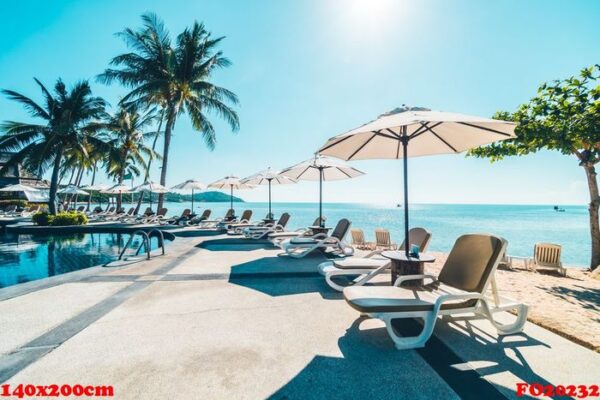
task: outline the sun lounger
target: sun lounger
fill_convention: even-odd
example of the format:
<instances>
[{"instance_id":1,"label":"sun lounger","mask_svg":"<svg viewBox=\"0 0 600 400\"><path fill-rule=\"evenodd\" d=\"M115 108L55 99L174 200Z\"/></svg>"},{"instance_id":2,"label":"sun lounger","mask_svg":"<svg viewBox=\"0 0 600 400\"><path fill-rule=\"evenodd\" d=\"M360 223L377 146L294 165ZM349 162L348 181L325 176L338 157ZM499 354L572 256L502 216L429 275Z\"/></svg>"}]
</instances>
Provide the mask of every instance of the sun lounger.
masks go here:
<instances>
[{"instance_id":1,"label":"sun lounger","mask_svg":"<svg viewBox=\"0 0 600 400\"><path fill-rule=\"evenodd\" d=\"M159 208L155 214L151 216L142 223L149 224L160 224L162 225L166 219L166 215L168 211L168 209L163 207L164 208Z\"/></svg>"},{"instance_id":2,"label":"sun lounger","mask_svg":"<svg viewBox=\"0 0 600 400\"><path fill-rule=\"evenodd\" d=\"M240 218L228 222L224 221L222 223L227 229L231 231L231 233L229 231L228 234L234 234L233 233L234 227L247 226L251 225L250 221L252 217L253 213L253 211L248 209L249 210L244 210Z\"/></svg>"},{"instance_id":3,"label":"sun lounger","mask_svg":"<svg viewBox=\"0 0 600 400\"><path fill-rule=\"evenodd\" d=\"M249 220L245 223L241 222L240 223L230 224L228 226L228 230L227 234L232 235L238 235L243 234L243 231L247 228L261 227L265 225L264 221L253 223ZM269 214L268 213L265 219L269 218Z\"/></svg>"},{"instance_id":4,"label":"sun lounger","mask_svg":"<svg viewBox=\"0 0 600 400\"><path fill-rule=\"evenodd\" d=\"M224 221L230 221L234 218L235 214L235 210L233 209L229 209L226 213L223 218L218 218L214 220L205 220L203 221L199 224L201 228L215 228L219 225L218 224Z\"/></svg>"},{"instance_id":5,"label":"sun lounger","mask_svg":"<svg viewBox=\"0 0 600 400\"><path fill-rule=\"evenodd\" d=\"M191 216L191 209L184 209L180 216L176 216L172 217L165 221L167 224L174 225L178 225L181 223L187 223L189 220Z\"/></svg>"},{"instance_id":6,"label":"sun lounger","mask_svg":"<svg viewBox=\"0 0 600 400\"><path fill-rule=\"evenodd\" d=\"M393 286L358 286L348 287L343 290L344 298L349 305L364 315L382 320L397 349L410 349L423 347L432 334L438 316L471 313L488 318L501 336L521 332L525 323L528 310L527 306L499 296L495 282L494 273L506 247L506 241L498 237L484 234L468 234L458 238L437 278L431 275L412 275L400 276ZM420 318L425 322L421 333L413 337L401 337L394 330L392 321L406 318ZM500 324L493 317L493 313L515 309L517 313L517 319L511 324ZM422 286L418 290L401 287L403 282L430 278L432 282ZM491 285L492 299L488 298L487 292Z\"/></svg>"},{"instance_id":7,"label":"sun lounger","mask_svg":"<svg viewBox=\"0 0 600 400\"><path fill-rule=\"evenodd\" d=\"M282 243L289 239L297 237L310 237L314 235L314 234L310 227L306 228L301 228L297 230L293 231L285 231L269 233L268 238L276 247L281 247ZM320 226L325 223L326 217L321 218L317 217L314 221L312 226Z\"/></svg>"},{"instance_id":8,"label":"sun lounger","mask_svg":"<svg viewBox=\"0 0 600 400\"><path fill-rule=\"evenodd\" d=\"M212 210L210 209L205 209L201 215L191 218L187 223L187 225L197 225L209 219L212 212Z\"/></svg>"},{"instance_id":9,"label":"sun lounger","mask_svg":"<svg viewBox=\"0 0 600 400\"><path fill-rule=\"evenodd\" d=\"M267 238L269 234L276 232L283 232L286 228L290 218L290 213L283 213L279 219L276 223L270 223L258 226L251 226L244 229L243 233L246 238L253 239L263 239Z\"/></svg>"},{"instance_id":10,"label":"sun lounger","mask_svg":"<svg viewBox=\"0 0 600 400\"><path fill-rule=\"evenodd\" d=\"M353 254L354 249L343 241L350 228L351 222L346 219L341 219L337 224L330 237L325 234L318 234L311 237L298 237L287 240L280 245L287 255L294 258L301 258L316 250L322 250L334 254L347 256Z\"/></svg>"},{"instance_id":11,"label":"sun lounger","mask_svg":"<svg viewBox=\"0 0 600 400\"><path fill-rule=\"evenodd\" d=\"M363 230L358 228L351 229L352 245L354 247L361 250L372 250L375 248L375 244L371 242L366 242Z\"/></svg>"},{"instance_id":12,"label":"sun lounger","mask_svg":"<svg viewBox=\"0 0 600 400\"><path fill-rule=\"evenodd\" d=\"M0 214L4 216L11 215L16 212L17 208L17 205L8 205Z\"/></svg>"},{"instance_id":13,"label":"sun lounger","mask_svg":"<svg viewBox=\"0 0 600 400\"><path fill-rule=\"evenodd\" d=\"M545 243L537 243L534 247L534 254L532 263L530 265L535 271L539 268L556 270L563 276L567 277L567 271L563 266L561 260L561 254L562 248L559 244Z\"/></svg>"},{"instance_id":14,"label":"sun lounger","mask_svg":"<svg viewBox=\"0 0 600 400\"><path fill-rule=\"evenodd\" d=\"M396 244L391 241L391 236L389 230L380 228L375 229L375 234L376 240L375 245L376 249L385 250L396 250L397 248Z\"/></svg>"},{"instance_id":15,"label":"sun lounger","mask_svg":"<svg viewBox=\"0 0 600 400\"><path fill-rule=\"evenodd\" d=\"M357 277L349 284L356 286L364 285L378 275L388 271L391 265L391 261L380 254L387 249L380 249L371 252L364 257L351 257L339 260L323 262L318 267L319 272L325 276L326 283L332 288L338 291L342 291L346 287L339 284L333 280L337 277L345 276L347 277L352 276ZM419 252L426 252L431 239L432 234L423 228L417 227L409 229L409 244L419 246ZM404 249L404 241L400 248Z\"/></svg>"}]
</instances>

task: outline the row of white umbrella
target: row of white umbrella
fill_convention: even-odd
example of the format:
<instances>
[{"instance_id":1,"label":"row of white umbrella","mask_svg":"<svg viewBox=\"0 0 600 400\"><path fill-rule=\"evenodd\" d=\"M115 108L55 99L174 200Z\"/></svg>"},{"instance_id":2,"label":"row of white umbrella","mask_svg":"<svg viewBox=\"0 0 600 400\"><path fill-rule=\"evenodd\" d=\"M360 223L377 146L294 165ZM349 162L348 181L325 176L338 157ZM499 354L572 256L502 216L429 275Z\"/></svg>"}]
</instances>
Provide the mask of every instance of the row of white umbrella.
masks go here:
<instances>
[{"instance_id":1,"label":"row of white umbrella","mask_svg":"<svg viewBox=\"0 0 600 400\"><path fill-rule=\"evenodd\" d=\"M408 197L408 158L413 157L444 154L457 154L479 146L515 137L515 123L454 113L432 111L425 108L403 106L381 115L376 119L340 135L331 138L321 147L313 158L280 171L268 169L243 179L233 176L229 176L212 183L208 187L220 189L229 189L231 198L230 204L233 209L233 190L252 188L256 185L269 185L269 217L272 217L271 208L271 185L276 184L288 184L303 180L319 181L319 216L322 217L322 189L323 181L355 178L364 174L360 171L347 164L343 160L390 159L403 159L403 165L405 237L408 238L409 226ZM154 193L167 193L169 189L153 182L149 182L132 189L122 185L117 185L110 188L103 188L99 185L80 188L69 186L60 190L59 193L89 194L81 189L96 190L107 193L147 192ZM192 190L192 207L194 190L204 190L207 186L194 180L189 180L171 188L175 190ZM23 185L14 185L0 190L1 191L14 191L37 190ZM405 253L409 253L409 240L405 240Z\"/></svg>"}]
</instances>

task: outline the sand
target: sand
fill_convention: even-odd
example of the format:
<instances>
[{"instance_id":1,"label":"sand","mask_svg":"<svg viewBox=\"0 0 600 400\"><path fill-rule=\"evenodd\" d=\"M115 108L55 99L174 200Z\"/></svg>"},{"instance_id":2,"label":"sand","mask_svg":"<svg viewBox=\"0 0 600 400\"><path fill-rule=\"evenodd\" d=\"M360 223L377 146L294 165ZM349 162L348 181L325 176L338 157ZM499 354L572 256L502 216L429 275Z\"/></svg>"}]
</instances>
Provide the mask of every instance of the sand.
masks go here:
<instances>
[{"instance_id":1,"label":"sand","mask_svg":"<svg viewBox=\"0 0 600 400\"><path fill-rule=\"evenodd\" d=\"M526 303L530 306L528 320L593 350L600 353L600 280L594 279L591 273L578 268L568 268L568 277L562 277L552 272L533 272L522 269L517 265L517 269L511 270L498 269L496 279L501 295ZM426 272L437 275L446 258L446 254L440 253L431 253L436 255L436 262L426 266Z\"/></svg>"}]
</instances>

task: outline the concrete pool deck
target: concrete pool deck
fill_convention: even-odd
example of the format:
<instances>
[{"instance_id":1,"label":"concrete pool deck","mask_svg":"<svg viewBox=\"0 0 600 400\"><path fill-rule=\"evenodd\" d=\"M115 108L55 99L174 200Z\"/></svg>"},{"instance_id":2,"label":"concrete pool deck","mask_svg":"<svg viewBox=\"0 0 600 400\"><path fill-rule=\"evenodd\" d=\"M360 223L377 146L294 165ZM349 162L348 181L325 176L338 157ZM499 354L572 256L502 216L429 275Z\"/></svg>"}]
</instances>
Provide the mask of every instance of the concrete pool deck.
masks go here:
<instances>
[{"instance_id":1,"label":"concrete pool deck","mask_svg":"<svg viewBox=\"0 0 600 400\"><path fill-rule=\"evenodd\" d=\"M167 255L115 269L96 269L92 273L0 301L0 383L113 385L116 399L238 398L315 399L382 398L513 398L517 382L549 384L598 384L599 354L528 322L523 334L499 337L489 322L468 317L438 320L434 336L424 349L397 352L380 321L363 319L342 300L340 294L329 289L315 267L324 259L319 255L299 260L276 256L280 251L261 244L249 246L222 236L179 238L168 246ZM403 333L419 327L410 321L397 328Z\"/></svg>"}]
</instances>

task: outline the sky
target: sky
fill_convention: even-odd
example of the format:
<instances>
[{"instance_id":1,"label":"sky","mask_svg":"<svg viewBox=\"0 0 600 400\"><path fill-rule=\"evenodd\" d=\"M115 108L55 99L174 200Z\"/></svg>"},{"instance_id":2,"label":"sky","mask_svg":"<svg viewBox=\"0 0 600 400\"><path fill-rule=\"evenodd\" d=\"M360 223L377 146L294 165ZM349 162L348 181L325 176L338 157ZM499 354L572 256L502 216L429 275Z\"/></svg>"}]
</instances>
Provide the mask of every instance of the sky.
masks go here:
<instances>
[{"instance_id":1,"label":"sky","mask_svg":"<svg viewBox=\"0 0 600 400\"><path fill-rule=\"evenodd\" d=\"M352 129L402 104L487 117L499 110L512 110L535 95L537 87L544 82L577 74L581 68L600 62L600 2L591 0L558 1L396 0L143 0L28 1L4 2L0 20L0 88L16 90L35 99L42 99L33 76L51 87L59 76L68 84L89 78L94 92L110 102L113 110L127 90L119 85L108 86L95 82L95 76L103 71L111 58L127 50L123 42L113 34L127 27L139 27L141 14L152 11L160 16L173 36L198 19L216 36L225 36L221 49L233 65L215 74L214 82L233 91L240 97L239 113L241 129L235 134L216 116L210 117L217 128L217 147L211 153L186 117L178 119L171 148L167 187L191 178L209 183L226 175L247 176L269 167L281 169L309 158L328 138ZM509 158L497 163L456 155L426 157L409 159L409 201L417 203L556 204L585 204L588 200L586 176L573 157L546 151L524 157ZM402 201L402 162L398 160L373 160L351 162L366 175L355 179L325 183L324 198L326 202L394 204ZM273 187L273 201L318 201L318 183L311 182ZM32 120L20 106L2 97L0 101L0 120ZM247 201L266 201L266 186L238 193ZM159 181L159 168L152 170L151 179Z\"/></svg>"}]
</instances>

